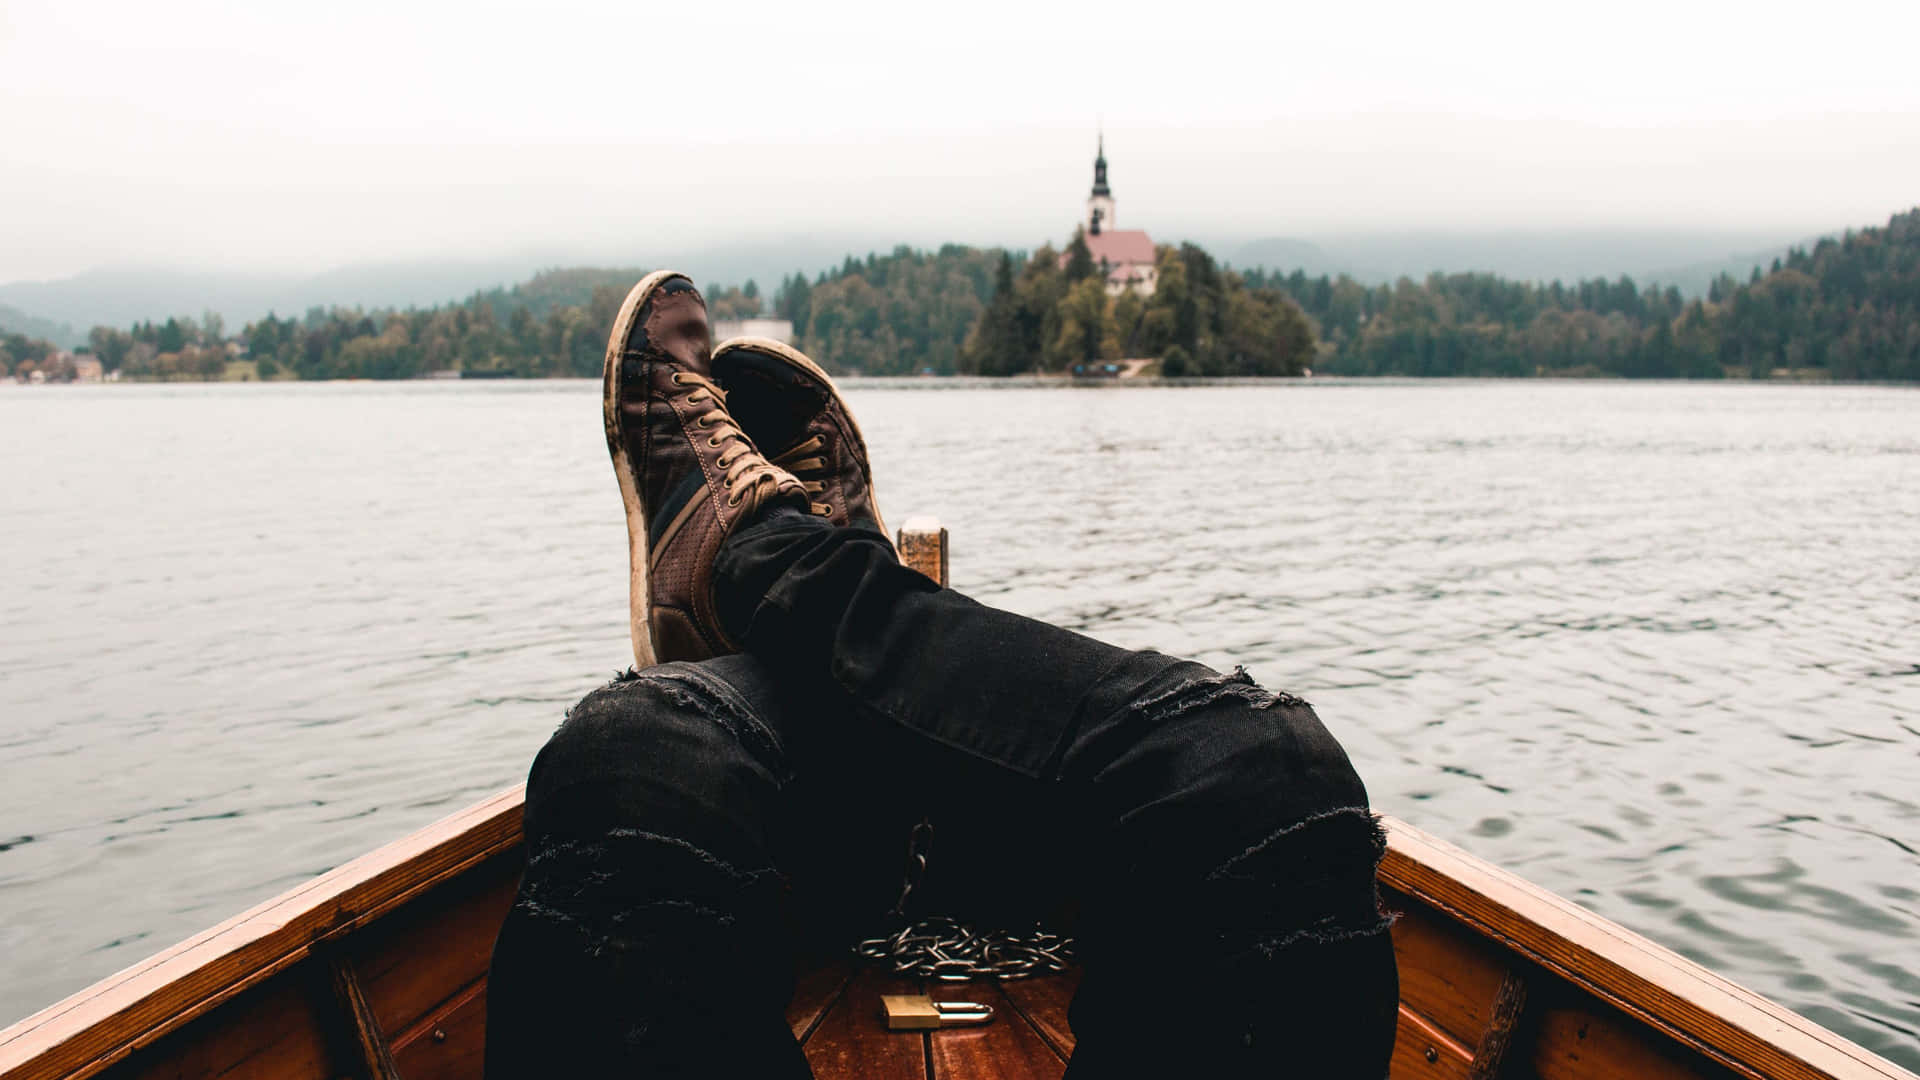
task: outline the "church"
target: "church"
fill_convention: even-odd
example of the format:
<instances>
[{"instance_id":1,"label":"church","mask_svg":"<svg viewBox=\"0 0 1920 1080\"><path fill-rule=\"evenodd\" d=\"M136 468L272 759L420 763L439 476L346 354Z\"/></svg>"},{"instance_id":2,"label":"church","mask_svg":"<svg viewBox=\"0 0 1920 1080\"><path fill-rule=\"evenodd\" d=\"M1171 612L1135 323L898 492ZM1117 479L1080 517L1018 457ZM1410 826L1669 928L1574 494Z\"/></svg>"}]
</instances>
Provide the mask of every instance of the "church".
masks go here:
<instances>
[{"instance_id":1,"label":"church","mask_svg":"<svg viewBox=\"0 0 1920 1080\"><path fill-rule=\"evenodd\" d=\"M1105 275L1107 294L1116 296L1129 291L1148 297L1154 292L1156 281L1155 247L1145 230L1124 230L1118 228L1116 204L1107 180L1107 165L1102 134L1094 167L1094 181L1083 224L1085 240L1095 263ZM1067 255L1060 256L1061 267L1066 265Z\"/></svg>"}]
</instances>

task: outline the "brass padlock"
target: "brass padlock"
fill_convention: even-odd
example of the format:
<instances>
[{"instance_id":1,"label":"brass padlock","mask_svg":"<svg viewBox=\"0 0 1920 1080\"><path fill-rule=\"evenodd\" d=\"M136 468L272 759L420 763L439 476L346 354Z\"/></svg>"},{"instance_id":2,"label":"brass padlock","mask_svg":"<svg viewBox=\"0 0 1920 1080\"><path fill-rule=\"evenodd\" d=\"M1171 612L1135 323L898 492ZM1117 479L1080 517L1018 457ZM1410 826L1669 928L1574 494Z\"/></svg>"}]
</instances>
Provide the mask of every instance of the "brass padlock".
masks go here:
<instances>
[{"instance_id":1,"label":"brass padlock","mask_svg":"<svg viewBox=\"0 0 1920 1080\"><path fill-rule=\"evenodd\" d=\"M994 1010L990 1005L970 1002L935 1002L923 994L880 995L888 1030L925 1030L986 1024L993 1018Z\"/></svg>"}]
</instances>

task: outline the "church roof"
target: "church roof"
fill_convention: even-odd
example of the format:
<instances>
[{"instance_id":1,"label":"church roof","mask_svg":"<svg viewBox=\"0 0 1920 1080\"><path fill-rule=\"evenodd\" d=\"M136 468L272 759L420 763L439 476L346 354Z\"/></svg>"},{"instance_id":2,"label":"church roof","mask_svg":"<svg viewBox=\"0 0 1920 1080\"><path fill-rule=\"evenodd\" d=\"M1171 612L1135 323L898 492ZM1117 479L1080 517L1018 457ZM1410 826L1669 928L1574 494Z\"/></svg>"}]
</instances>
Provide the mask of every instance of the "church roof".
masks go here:
<instances>
[{"instance_id":1,"label":"church roof","mask_svg":"<svg viewBox=\"0 0 1920 1080\"><path fill-rule=\"evenodd\" d=\"M1147 232L1143 230L1104 230L1097 234L1088 234L1085 239L1095 263L1105 262L1111 265L1137 264L1141 263L1150 264L1155 261L1155 248Z\"/></svg>"}]
</instances>

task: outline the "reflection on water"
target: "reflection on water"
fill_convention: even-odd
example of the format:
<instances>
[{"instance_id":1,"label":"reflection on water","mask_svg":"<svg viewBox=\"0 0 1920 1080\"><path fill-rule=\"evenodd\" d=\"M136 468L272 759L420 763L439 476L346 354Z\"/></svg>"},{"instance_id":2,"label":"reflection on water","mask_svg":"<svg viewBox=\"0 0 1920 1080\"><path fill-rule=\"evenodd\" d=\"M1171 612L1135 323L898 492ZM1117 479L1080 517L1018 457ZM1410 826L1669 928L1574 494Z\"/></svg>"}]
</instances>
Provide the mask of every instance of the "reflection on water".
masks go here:
<instances>
[{"instance_id":1,"label":"reflection on water","mask_svg":"<svg viewBox=\"0 0 1920 1080\"><path fill-rule=\"evenodd\" d=\"M935 512L954 530L954 583L982 599L1117 641L1233 665L1310 698L1355 755L1379 806L1586 904L1906 1064L1920 1068L1920 395L1907 389L1451 382L1083 391L853 384L890 517ZM0 389L0 491L0 1024L256 901L521 778L532 754L574 699L627 662L623 528L597 422L597 383Z\"/></svg>"}]
</instances>

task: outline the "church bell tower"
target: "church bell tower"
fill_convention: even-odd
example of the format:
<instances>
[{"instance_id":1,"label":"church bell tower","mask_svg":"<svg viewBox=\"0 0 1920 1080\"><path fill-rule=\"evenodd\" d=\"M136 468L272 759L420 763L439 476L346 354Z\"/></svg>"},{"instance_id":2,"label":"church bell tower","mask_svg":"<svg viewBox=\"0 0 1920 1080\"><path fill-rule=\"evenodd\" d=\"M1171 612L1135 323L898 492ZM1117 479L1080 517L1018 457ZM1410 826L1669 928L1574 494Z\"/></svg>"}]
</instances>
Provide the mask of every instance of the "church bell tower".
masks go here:
<instances>
[{"instance_id":1,"label":"church bell tower","mask_svg":"<svg viewBox=\"0 0 1920 1080\"><path fill-rule=\"evenodd\" d=\"M1104 156L1104 135L1100 136L1094 170L1094 183L1087 204L1086 230L1089 235L1096 235L1117 226L1115 203L1107 181L1107 162Z\"/></svg>"}]
</instances>

